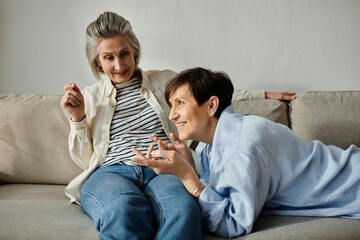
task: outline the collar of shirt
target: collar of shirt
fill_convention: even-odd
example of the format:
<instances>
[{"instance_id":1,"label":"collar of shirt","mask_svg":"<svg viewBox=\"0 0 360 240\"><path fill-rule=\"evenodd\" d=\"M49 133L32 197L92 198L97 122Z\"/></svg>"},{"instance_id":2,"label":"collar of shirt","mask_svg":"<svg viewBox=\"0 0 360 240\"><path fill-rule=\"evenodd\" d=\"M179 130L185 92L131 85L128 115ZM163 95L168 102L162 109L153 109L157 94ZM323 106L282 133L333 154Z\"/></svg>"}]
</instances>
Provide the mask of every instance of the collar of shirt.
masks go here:
<instances>
[{"instance_id":1,"label":"collar of shirt","mask_svg":"<svg viewBox=\"0 0 360 240\"><path fill-rule=\"evenodd\" d=\"M243 115L235 113L234 109L232 104L225 108L224 110L221 114L218 122L216 128L213 140L213 142L212 147L216 146L217 149L222 148L222 146L227 146L234 145L238 144L238 139L236 138L230 138L227 136L229 132L234 132L238 135L242 134L241 133L241 130L242 124L236 124L234 127L233 120L242 122L243 116ZM233 128L236 127L236 129Z\"/></svg>"},{"instance_id":2,"label":"collar of shirt","mask_svg":"<svg viewBox=\"0 0 360 240\"><path fill-rule=\"evenodd\" d=\"M140 93L142 93L143 89L147 89L151 91L153 90L148 77L146 73L147 72L141 71L143 70L139 68L139 70L141 74L142 82L142 86L140 90ZM106 94L107 97L109 97L114 93L116 93L114 85L113 85L111 80L107 77L104 80L105 84Z\"/></svg>"}]
</instances>

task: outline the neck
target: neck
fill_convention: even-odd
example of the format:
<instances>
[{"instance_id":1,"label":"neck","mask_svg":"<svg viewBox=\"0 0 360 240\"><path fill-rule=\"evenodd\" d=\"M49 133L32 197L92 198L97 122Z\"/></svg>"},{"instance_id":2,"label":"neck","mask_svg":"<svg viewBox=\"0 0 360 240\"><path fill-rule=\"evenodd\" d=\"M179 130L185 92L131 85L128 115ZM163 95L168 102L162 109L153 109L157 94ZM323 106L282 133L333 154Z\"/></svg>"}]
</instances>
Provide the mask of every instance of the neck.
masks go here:
<instances>
[{"instance_id":1,"label":"neck","mask_svg":"<svg viewBox=\"0 0 360 240\"><path fill-rule=\"evenodd\" d=\"M210 120L209 125L208 131L205 133L204 134L204 139L201 141L208 144L211 146L212 146L215 133L217 125L219 119L215 117Z\"/></svg>"}]
</instances>

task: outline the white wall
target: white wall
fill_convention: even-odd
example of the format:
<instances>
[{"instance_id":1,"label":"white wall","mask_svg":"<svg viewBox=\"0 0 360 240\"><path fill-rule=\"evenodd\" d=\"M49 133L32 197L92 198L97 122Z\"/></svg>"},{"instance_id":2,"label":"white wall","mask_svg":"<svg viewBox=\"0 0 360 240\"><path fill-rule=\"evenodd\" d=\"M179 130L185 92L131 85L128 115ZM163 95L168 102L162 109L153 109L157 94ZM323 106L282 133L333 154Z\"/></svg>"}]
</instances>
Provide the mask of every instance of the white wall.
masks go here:
<instances>
[{"instance_id":1,"label":"white wall","mask_svg":"<svg viewBox=\"0 0 360 240\"><path fill-rule=\"evenodd\" d=\"M84 50L85 39L84 34L86 26L105 10L109 10L119 13L131 22L142 46L142 57L140 65L143 69L171 69L178 71L191 67L199 66L226 71L232 78L236 88L250 89L285 90L299 92L315 90L360 90L360 0L182 0L8 0L0 0L0 93L37 93L62 94L64 85L75 81L82 88L95 82L88 65Z\"/></svg>"}]
</instances>

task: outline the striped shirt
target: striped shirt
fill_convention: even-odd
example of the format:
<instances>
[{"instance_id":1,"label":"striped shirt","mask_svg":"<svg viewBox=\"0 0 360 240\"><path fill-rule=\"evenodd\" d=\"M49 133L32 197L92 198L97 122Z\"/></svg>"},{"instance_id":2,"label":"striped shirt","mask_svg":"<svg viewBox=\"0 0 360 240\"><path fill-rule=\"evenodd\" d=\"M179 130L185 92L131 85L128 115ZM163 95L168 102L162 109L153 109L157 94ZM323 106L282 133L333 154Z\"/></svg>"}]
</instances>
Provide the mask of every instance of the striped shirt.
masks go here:
<instances>
[{"instance_id":1,"label":"striped shirt","mask_svg":"<svg viewBox=\"0 0 360 240\"><path fill-rule=\"evenodd\" d=\"M110 129L110 138L108 151L102 166L106 166L114 164L120 164L135 165L131 162L131 158L137 157L131 150L132 146L136 148L145 155L146 155L149 145L154 142L147 137L151 136L155 136L165 141L170 141L166 135L160 120L158 116L154 110L140 93L142 82L141 78L137 78L125 83L119 84L115 86L117 92L116 97L116 106ZM154 149L159 147L155 144Z\"/></svg>"}]
</instances>

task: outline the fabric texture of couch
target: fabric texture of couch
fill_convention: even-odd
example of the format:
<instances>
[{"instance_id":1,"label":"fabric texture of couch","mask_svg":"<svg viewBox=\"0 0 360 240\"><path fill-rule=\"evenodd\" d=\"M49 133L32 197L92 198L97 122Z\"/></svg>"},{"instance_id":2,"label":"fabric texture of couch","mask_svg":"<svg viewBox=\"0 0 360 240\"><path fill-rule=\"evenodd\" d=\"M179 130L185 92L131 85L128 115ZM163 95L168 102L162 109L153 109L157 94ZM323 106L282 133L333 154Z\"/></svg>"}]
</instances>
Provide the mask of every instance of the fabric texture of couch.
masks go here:
<instances>
[{"instance_id":1,"label":"fabric texture of couch","mask_svg":"<svg viewBox=\"0 0 360 240\"><path fill-rule=\"evenodd\" d=\"M0 239L97 239L97 233L91 219L77 205L69 203L69 199L65 196L64 191L66 184L80 173L80 169L73 163L68 152L67 142L69 131L68 117L59 106L61 95L43 95L39 94L27 95L1 94L0 100ZM259 115L289 127L307 142L317 139L329 145L336 145L346 149L351 143L360 146L360 91L334 91L332 92L310 92L299 94L296 99L289 104L274 100L259 100L233 101L236 112ZM360 239L360 221L340 218L329 218L278 216L260 216L255 225L252 233L236 239ZM204 232L203 239L219 239Z\"/></svg>"}]
</instances>

